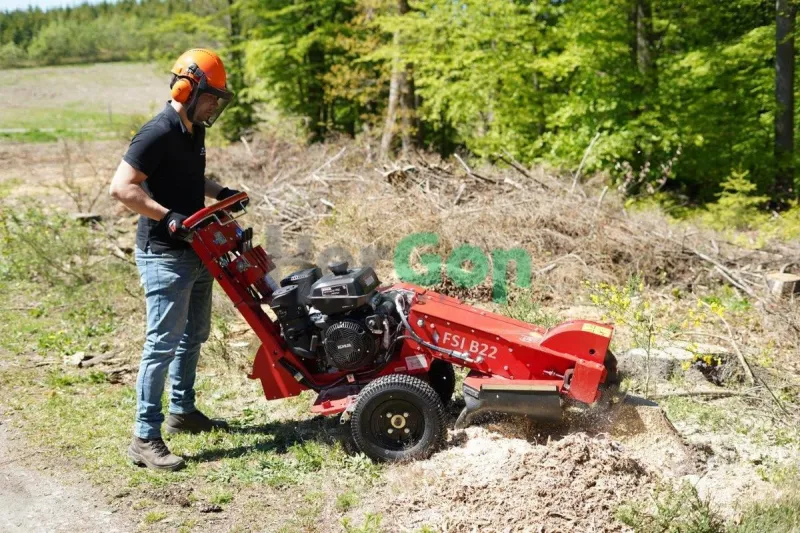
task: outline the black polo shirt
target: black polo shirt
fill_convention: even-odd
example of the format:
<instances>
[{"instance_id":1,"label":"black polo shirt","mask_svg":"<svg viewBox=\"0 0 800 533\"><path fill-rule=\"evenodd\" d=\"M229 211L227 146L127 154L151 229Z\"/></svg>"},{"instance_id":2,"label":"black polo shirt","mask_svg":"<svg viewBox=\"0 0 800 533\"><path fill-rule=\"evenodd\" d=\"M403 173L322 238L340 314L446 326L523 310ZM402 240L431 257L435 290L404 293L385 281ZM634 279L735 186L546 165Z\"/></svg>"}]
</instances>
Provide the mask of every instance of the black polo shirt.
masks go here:
<instances>
[{"instance_id":1,"label":"black polo shirt","mask_svg":"<svg viewBox=\"0 0 800 533\"><path fill-rule=\"evenodd\" d=\"M168 102L165 109L144 125L133 138L123 160L148 177L141 185L149 196L167 209L189 216L204 207L205 169L205 127L193 125L193 133L188 131L177 112ZM188 243L170 238L165 223L142 216L138 221L136 245L144 251L149 243L151 251L158 252L173 249L189 247Z\"/></svg>"}]
</instances>

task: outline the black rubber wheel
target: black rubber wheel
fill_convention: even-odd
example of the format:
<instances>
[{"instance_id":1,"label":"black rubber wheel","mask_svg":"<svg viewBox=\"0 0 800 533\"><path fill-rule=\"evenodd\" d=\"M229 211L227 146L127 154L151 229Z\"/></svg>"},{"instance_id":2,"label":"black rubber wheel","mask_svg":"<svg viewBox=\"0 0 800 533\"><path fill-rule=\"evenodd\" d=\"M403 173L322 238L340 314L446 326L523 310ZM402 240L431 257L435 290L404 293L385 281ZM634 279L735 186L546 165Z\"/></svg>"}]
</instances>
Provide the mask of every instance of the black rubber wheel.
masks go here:
<instances>
[{"instance_id":1,"label":"black rubber wheel","mask_svg":"<svg viewBox=\"0 0 800 533\"><path fill-rule=\"evenodd\" d=\"M434 391L438 394L443 406L446 407L450 404L455 390L456 383L455 372L452 364L438 359L433 359L428 374L429 382Z\"/></svg>"},{"instance_id":2,"label":"black rubber wheel","mask_svg":"<svg viewBox=\"0 0 800 533\"><path fill-rule=\"evenodd\" d=\"M366 455L374 460L396 462L426 458L445 443L446 432L444 408L439 396L429 384L418 378L403 374L392 374L374 380L365 387L358 396L351 421L351 429L356 446Z\"/></svg>"}]
</instances>

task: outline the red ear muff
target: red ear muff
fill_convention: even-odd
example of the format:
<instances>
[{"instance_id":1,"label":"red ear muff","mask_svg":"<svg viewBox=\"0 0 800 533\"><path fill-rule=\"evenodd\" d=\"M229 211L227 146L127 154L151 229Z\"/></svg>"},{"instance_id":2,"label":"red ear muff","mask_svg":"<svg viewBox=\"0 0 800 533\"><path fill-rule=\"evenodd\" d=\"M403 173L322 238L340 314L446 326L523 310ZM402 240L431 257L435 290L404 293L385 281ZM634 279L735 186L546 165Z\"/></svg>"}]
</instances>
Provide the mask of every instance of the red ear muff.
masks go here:
<instances>
[{"instance_id":1,"label":"red ear muff","mask_svg":"<svg viewBox=\"0 0 800 533\"><path fill-rule=\"evenodd\" d=\"M171 93L173 100L183 104L187 103L190 99L193 89L192 84L189 79L183 78L179 78L173 85L171 89Z\"/></svg>"}]
</instances>

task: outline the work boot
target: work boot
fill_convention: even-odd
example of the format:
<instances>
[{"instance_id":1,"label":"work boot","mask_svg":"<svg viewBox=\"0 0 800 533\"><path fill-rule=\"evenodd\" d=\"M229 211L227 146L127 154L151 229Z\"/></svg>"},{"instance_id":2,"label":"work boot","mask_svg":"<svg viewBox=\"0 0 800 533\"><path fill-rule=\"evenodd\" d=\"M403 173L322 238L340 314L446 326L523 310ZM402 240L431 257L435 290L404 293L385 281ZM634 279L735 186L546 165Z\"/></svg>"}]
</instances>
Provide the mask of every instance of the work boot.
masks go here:
<instances>
[{"instance_id":1,"label":"work boot","mask_svg":"<svg viewBox=\"0 0 800 533\"><path fill-rule=\"evenodd\" d=\"M225 430L229 429L227 422L220 420L214 420L210 419L197 409L196 411L188 414L176 414L170 413L166 421L166 432L170 434L183 433L191 433L193 434L210 431L214 429Z\"/></svg>"},{"instance_id":2,"label":"work boot","mask_svg":"<svg viewBox=\"0 0 800 533\"><path fill-rule=\"evenodd\" d=\"M147 439L143 439L135 435L128 449L128 456L137 466L145 466L152 469L174 471L182 468L186 465L184 459L171 453L164 442L161 438Z\"/></svg>"}]
</instances>

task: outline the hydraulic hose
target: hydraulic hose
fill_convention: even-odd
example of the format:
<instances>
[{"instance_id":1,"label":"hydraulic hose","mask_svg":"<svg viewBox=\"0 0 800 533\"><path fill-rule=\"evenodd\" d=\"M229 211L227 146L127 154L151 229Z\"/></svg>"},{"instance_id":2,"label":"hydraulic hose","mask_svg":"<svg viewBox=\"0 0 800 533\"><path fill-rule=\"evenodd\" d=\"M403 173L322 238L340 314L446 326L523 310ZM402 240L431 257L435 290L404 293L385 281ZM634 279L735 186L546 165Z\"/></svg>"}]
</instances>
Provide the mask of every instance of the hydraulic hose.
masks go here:
<instances>
[{"instance_id":1,"label":"hydraulic hose","mask_svg":"<svg viewBox=\"0 0 800 533\"><path fill-rule=\"evenodd\" d=\"M411 327L407 320L405 309L401 300L404 297L402 293L396 296L394 300L398 313L403 324L413 339L419 344L437 352L469 362L476 363L482 362L482 357L477 357L476 359L472 359L469 352L461 352L440 347L423 340Z\"/></svg>"}]
</instances>

